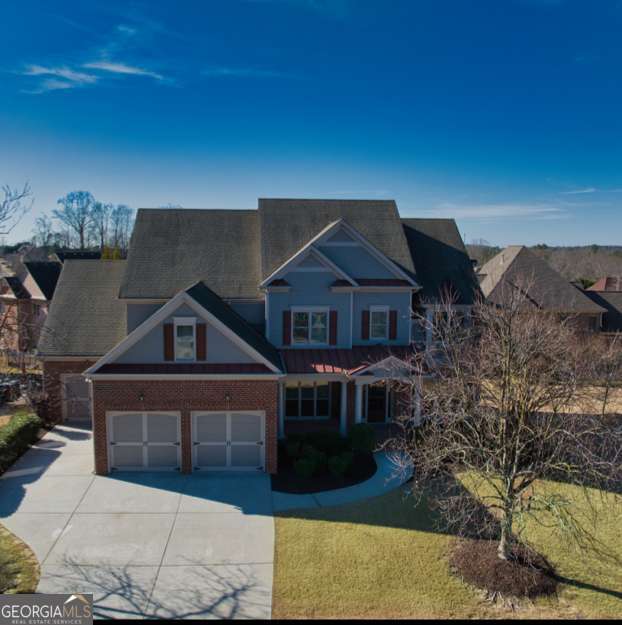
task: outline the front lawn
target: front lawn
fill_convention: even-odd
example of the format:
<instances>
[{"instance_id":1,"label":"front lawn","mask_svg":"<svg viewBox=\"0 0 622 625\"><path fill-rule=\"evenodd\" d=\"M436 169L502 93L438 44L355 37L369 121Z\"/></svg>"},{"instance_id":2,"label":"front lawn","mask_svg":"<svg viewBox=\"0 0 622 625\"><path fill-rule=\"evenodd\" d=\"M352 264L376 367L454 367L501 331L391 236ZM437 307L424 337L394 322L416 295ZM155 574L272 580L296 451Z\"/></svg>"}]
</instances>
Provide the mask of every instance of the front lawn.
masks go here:
<instances>
[{"instance_id":1,"label":"front lawn","mask_svg":"<svg viewBox=\"0 0 622 625\"><path fill-rule=\"evenodd\" d=\"M285 513L276 518L276 543L273 612L275 618L325 617L470 618L498 616L529 617L619 617L622 612L622 569L614 562L590 555L584 564L578 554L566 554L561 549L563 541L544 528L529 527L529 537L556 566L559 575L567 580L561 587L558 599L540 599L533 605L514 612L485 603L478 592L466 586L449 572L447 556L455 537L435 531L432 514L425 505L417 507L398 490L378 498L346 506ZM622 558L622 520L602 513L598 537ZM563 486L567 493L581 504L575 487Z\"/></svg>"},{"instance_id":2,"label":"front lawn","mask_svg":"<svg viewBox=\"0 0 622 625\"><path fill-rule=\"evenodd\" d=\"M25 593L34 593L39 580L39 567L35 556L28 546L11 533L7 529L0 525L0 594Z\"/></svg>"}]
</instances>

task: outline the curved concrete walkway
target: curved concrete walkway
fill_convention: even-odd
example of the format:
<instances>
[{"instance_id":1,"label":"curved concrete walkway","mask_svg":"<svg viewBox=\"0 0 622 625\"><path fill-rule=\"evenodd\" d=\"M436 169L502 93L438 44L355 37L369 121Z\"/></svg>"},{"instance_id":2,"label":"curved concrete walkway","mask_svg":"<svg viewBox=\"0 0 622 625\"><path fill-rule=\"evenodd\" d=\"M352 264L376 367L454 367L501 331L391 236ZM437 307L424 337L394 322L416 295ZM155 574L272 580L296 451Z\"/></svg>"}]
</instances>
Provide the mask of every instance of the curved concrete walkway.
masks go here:
<instances>
[{"instance_id":1,"label":"curved concrete walkway","mask_svg":"<svg viewBox=\"0 0 622 625\"><path fill-rule=\"evenodd\" d=\"M308 494L294 494L272 491L273 510L277 513L289 510L307 508L315 508L341 505L355 502L385 494L397 488L410 478L412 473L398 474L396 470L396 465L390 460L390 455L385 452L376 452L374 456L377 464L377 472L370 478L364 482L345 488Z\"/></svg>"}]
</instances>

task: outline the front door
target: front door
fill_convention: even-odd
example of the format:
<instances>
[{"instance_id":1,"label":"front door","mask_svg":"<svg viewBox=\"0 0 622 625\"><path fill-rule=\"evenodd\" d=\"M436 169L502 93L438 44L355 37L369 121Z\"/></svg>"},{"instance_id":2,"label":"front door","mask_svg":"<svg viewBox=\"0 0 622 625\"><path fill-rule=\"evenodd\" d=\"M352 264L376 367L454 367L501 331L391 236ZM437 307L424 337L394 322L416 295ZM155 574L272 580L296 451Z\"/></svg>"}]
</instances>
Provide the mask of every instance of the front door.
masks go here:
<instances>
[{"instance_id":1,"label":"front door","mask_svg":"<svg viewBox=\"0 0 622 625\"><path fill-rule=\"evenodd\" d=\"M367 421L372 423L377 422L383 422L386 420L387 404L387 388L385 384L371 384L367 386Z\"/></svg>"}]
</instances>

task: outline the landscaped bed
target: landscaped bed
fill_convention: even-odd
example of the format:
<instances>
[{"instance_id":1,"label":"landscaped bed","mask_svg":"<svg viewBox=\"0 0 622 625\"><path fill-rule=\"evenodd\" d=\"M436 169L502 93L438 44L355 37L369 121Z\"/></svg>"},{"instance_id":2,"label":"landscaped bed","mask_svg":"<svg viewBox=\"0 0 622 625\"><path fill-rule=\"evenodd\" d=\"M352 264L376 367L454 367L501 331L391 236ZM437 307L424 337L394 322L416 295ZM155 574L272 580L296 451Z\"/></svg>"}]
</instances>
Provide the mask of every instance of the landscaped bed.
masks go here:
<instances>
[{"instance_id":1,"label":"landscaped bed","mask_svg":"<svg viewBox=\"0 0 622 625\"><path fill-rule=\"evenodd\" d=\"M451 572L450 559L456 545L456 536L438 531L434 515L424 500L417 507L402 488L386 495L355 504L282 513L276 516L276 542L273 611L273 618L329 617L348 618L483 618L487 617L594 618L618 618L622 612L622 568L614 558L622 558L622 519L611 510L612 494L603 497L599 510L598 538L606 545L612 557L607 559L592 553L584 557L578 552L568 551L563 538L552 529L533 524L526 529L526 538L555 568L558 578L557 595L519 602L512 608L502 602L494 603L486 600L482 592ZM584 508L586 517L590 513L579 489L569 485L554 485L579 507Z\"/></svg>"},{"instance_id":2,"label":"landscaped bed","mask_svg":"<svg viewBox=\"0 0 622 625\"><path fill-rule=\"evenodd\" d=\"M272 488L276 491L299 494L327 491L354 485L367 480L375 474L377 467L373 454L375 446L375 437L373 429L365 424L352 427L348 437L342 437L336 432L317 432L289 437L278 445L278 473L272 477Z\"/></svg>"},{"instance_id":3,"label":"landscaped bed","mask_svg":"<svg viewBox=\"0 0 622 625\"><path fill-rule=\"evenodd\" d=\"M30 548L0 524L0 594L29 593L34 593L39 580L39 568L37 560Z\"/></svg>"}]
</instances>

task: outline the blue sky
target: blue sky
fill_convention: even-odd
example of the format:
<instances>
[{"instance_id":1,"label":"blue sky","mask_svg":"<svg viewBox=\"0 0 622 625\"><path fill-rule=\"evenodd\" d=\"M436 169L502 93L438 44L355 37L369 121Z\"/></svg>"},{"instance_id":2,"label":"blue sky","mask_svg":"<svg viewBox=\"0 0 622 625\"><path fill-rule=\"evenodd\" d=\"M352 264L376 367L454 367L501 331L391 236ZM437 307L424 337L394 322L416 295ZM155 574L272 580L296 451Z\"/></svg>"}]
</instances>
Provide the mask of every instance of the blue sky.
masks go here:
<instances>
[{"instance_id":1,"label":"blue sky","mask_svg":"<svg viewBox=\"0 0 622 625\"><path fill-rule=\"evenodd\" d=\"M0 29L0 183L17 186L29 179L35 194L33 210L8 240L29 237L35 217L54 208L57 198L71 190L88 189L100 200L139 207L172 204L188 207L255 208L258 197L395 198L403 216L455 216L465 239L483 238L495 244L622 244L622 0L287 0L65 1L22 0L4 4Z\"/></svg>"}]
</instances>

